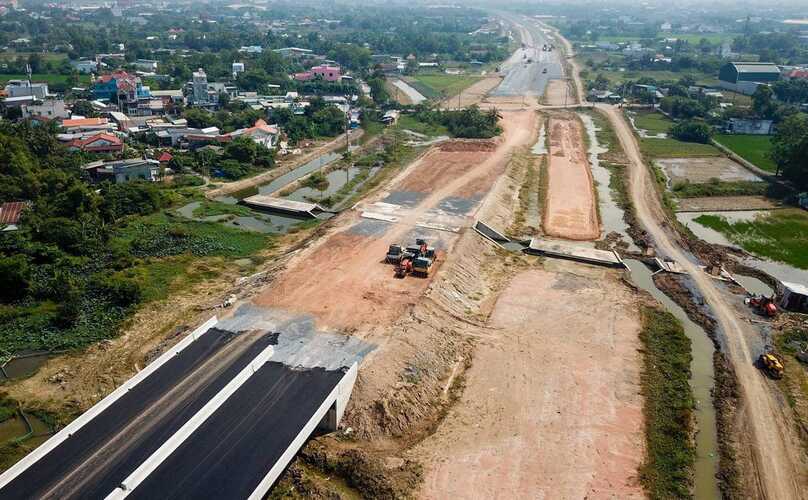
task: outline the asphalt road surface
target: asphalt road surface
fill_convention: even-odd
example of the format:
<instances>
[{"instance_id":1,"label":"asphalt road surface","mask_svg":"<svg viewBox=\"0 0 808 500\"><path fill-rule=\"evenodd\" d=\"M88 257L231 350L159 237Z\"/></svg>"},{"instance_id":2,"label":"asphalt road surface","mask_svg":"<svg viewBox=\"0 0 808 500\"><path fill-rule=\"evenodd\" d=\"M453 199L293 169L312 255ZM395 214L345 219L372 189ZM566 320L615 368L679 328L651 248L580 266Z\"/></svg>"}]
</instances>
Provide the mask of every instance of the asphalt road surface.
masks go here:
<instances>
[{"instance_id":1,"label":"asphalt road surface","mask_svg":"<svg viewBox=\"0 0 808 500\"><path fill-rule=\"evenodd\" d=\"M103 498L114 490L119 484L199 410L254 358L276 340L274 335L248 332L236 334L214 328L187 347L50 452L20 474L0 491L0 496L3 500L40 498Z\"/></svg>"},{"instance_id":2,"label":"asphalt road surface","mask_svg":"<svg viewBox=\"0 0 808 500\"><path fill-rule=\"evenodd\" d=\"M321 368L307 369L293 369L281 363L267 362L241 387L186 441L176 450L129 495L134 499L195 499L208 498L222 500L247 498L256 488L343 376L342 370L327 371Z\"/></svg>"},{"instance_id":3,"label":"asphalt road surface","mask_svg":"<svg viewBox=\"0 0 808 500\"><path fill-rule=\"evenodd\" d=\"M544 45L549 45L557 42L549 39L542 29L529 21L513 18L511 20L521 35L523 42L523 48L518 48L507 61L500 66L500 71L505 73L505 77L498 87L490 94L494 96L539 96L543 94L549 81L553 79L560 79L564 77L563 68L560 62L558 49L551 51L542 50Z\"/></svg>"}]
</instances>

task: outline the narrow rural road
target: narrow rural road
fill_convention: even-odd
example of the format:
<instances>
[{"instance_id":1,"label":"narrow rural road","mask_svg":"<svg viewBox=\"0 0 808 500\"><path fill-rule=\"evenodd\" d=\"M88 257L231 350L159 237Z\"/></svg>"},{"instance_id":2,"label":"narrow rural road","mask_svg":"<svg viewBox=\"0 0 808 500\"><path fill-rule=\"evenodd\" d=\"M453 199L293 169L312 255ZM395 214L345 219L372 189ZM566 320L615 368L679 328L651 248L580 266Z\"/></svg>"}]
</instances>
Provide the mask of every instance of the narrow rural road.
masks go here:
<instances>
[{"instance_id":1,"label":"narrow rural road","mask_svg":"<svg viewBox=\"0 0 808 500\"><path fill-rule=\"evenodd\" d=\"M746 338L759 334L751 326L741 321L713 282L682 250L673 237L663 227L664 216L654 183L647 168L642 159L636 139L621 111L613 106L598 104L597 108L605 113L617 135L630 163L630 195L635 208L638 221L652 237L660 253L679 262L692 279L712 309L726 340L727 353L734 366L748 418L751 442L762 495L766 498L780 499L803 498L805 491L800 488L800 478L804 473L800 465L802 461L798 435L794 435L793 427L783 410L768 382L752 364L758 353L751 351Z\"/></svg>"},{"instance_id":2,"label":"narrow rural road","mask_svg":"<svg viewBox=\"0 0 808 500\"><path fill-rule=\"evenodd\" d=\"M657 246L658 252L677 261L692 278L694 283L712 309L719 326L726 339L726 352L735 369L742 397L749 435L744 437L750 441L759 489L757 496L774 499L808 498L804 488L806 472L801 444L783 402L777 400L776 392L752 364L759 353L751 349L747 340L759 335L755 328L741 320L711 278L705 274L697 264L689 259L671 231L667 230L666 214L662 208L655 184L642 157L637 139L620 109L613 105L596 104L593 106L607 117L619 140L629 162L629 190L639 224L648 232ZM553 28L543 25L551 29L563 45L572 69L579 105L587 105L577 64L572 57L573 46Z\"/></svg>"}]
</instances>

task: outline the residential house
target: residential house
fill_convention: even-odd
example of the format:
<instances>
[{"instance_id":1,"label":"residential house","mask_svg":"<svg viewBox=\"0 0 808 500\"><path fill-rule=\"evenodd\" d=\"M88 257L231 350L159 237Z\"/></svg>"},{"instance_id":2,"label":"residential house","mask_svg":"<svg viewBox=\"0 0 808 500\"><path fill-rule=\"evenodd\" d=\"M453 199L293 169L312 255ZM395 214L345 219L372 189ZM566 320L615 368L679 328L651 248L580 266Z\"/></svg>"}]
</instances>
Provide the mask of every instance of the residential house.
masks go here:
<instances>
[{"instance_id":1,"label":"residential house","mask_svg":"<svg viewBox=\"0 0 808 500\"><path fill-rule=\"evenodd\" d=\"M397 110L390 110L385 112L380 121L386 125L390 126L396 123L401 113Z\"/></svg>"},{"instance_id":2,"label":"residential house","mask_svg":"<svg viewBox=\"0 0 808 500\"><path fill-rule=\"evenodd\" d=\"M31 103L22 105L22 116L27 119L32 118L57 119L67 119L70 115L70 111L67 109L63 100L52 99L43 101L35 101Z\"/></svg>"},{"instance_id":3,"label":"residential house","mask_svg":"<svg viewBox=\"0 0 808 500\"><path fill-rule=\"evenodd\" d=\"M153 182L159 180L160 169L159 162L155 160L143 159L124 159L126 160L98 161L89 163L82 166L82 169L95 181L111 181L117 183L124 183L132 181L143 180Z\"/></svg>"},{"instance_id":4,"label":"residential house","mask_svg":"<svg viewBox=\"0 0 808 500\"><path fill-rule=\"evenodd\" d=\"M244 137L248 137L256 143L271 149L277 145L280 134L279 128L275 125L268 125L263 119L258 119L253 127L237 130L226 135L232 138Z\"/></svg>"},{"instance_id":5,"label":"residential house","mask_svg":"<svg viewBox=\"0 0 808 500\"><path fill-rule=\"evenodd\" d=\"M730 62L722 66L719 71L719 85L725 89L749 95L753 94L759 85L764 84L769 84L780 79L781 73L779 67L773 63L759 62Z\"/></svg>"},{"instance_id":6,"label":"residential house","mask_svg":"<svg viewBox=\"0 0 808 500\"><path fill-rule=\"evenodd\" d=\"M78 72L84 74L89 74L98 72L99 66L98 62L94 60L84 59L74 61L70 61L70 65Z\"/></svg>"},{"instance_id":7,"label":"residential house","mask_svg":"<svg viewBox=\"0 0 808 500\"><path fill-rule=\"evenodd\" d=\"M163 152L158 158L158 162L162 165L168 165L168 164L173 158L173 156L168 152Z\"/></svg>"},{"instance_id":8,"label":"residential house","mask_svg":"<svg viewBox=\"0 0 808 500\"><path fill-rule=\"evenodd\" d=\"M771 120L749 119L735 118L730 118L726 125L726 129L727 133L735 134L756 135L770 135L774 133L774 122Z\"/></svg>"},{"instance_id":9,"label":"residential house","mask_svg":"<svg viewBox=\"0 0 808 500\"><path fill-rule=\"evenodd\" d=\"M120 131L126 132L135 127L133 122L126 114L116 111L112 111L108 113L111 119L117 126Z\"/></svg>"},{"instance_id":10,"label":"residential house","mask_svg":"<svg viewBox=\"0 0 808 500\"><path fill-rule=\"evenodd\" d=\"M263 48L260 46L255 45L251 46L242 46L239 50L239 52L243 53L254 54L260 54L263 52Z\"/></svg>"},{"instance_id":11,"label":"residential house","mask_svg":"<svg viewBox=\"0 0 808 500\"><path fill-rule=\"evenodd\" d=\"M111 132L117 129L117 127L114 123L110 123L107 118L78 118L74 119L67 119L62 121L61 125L65 132L69 134L84 134L106 132Z\"/></svg>"},{"instance_id":12,"label":"residential house","mask_svg":"<svg viewBox=\"0 0 808 500\"><path fill-rule=\"evenodd\" d=\"M94 98L113 102L117 102L119 110L129 115L141 116L151 114L151 107L149 103L151 96L149 87L143 85L141 79L124 71L117 71L110 74L102 75L94 82L92 90Z\"/></svg>"},{"instance_id":13,"label":"residential house","mask_svg":"<svg viewBox=\"0 0 808 500\"><path fill-rule=\"evenodd\" d=\"M137 59L134 64L135 68L140 71L146 72L153 73L157 72L158 66L158 61L154 60L141 59Z\"/></svg>"},{"instance_id":14,"label":"residential house","mask_svg":"<svg viewBox=\"0 0 808 500\"><path fill-rule=\"evenodd\" d=\"M124 144L122 140L114 135L107 133L102 133L91 136L72 140L67 146L69 151L80 151L90 153L94 153L109 154L122 152L124 148Z\"/></svg>"},{"instance_id":15,"label":"residential house","mask_svg":"<svg viewBox=\"0 0 808 500\"><path fill-rule=\"evenodd\" d=\"M290 58L298 58L308 56L313 54L313 50L295 47L287 47L285 48L275 49L275 51L285 57Z\"/></svg>"},{"instance_id":16,"label":"residential house","mask_svg":"<svg viewBox=\"0 0 808 500\"><path fill-rule=\"evenodd\" d=\"M794 68L783 74L783 79L788 80L808 80L808 68Z\"/></svg>"},{"instance_id":17,"label":"residential house","mask_svg":"<svg viewBox=\"0 0 808 500\"><path fill-rule=\"evenodd\" d=\"M167 107L171 105L186 105L186 98L181 88L176 90L155 90L151 91L151 96L156 99L160 99L163 103L164 107Z\"/></svg>"},{"instance_id":18,"label":"residential house","mask_svg":"<svg viewBox=\"0 0 808 500\"><path fill-rule=\"evenodd\" d=\"M293 78L298 81L307 81L319 78L326 81L333 82L338 81L342 78L340 66L323 65L319 65L311 68L307 71L300 73L296 73Z\"/></svg>"},{"instance_id":19,"label":"residential house","mask_svg":"<svg viewBox=\"0 0 808 500\"><path fill-rule=\"evenodd\" d=\"M29 207L31 202L18 202L5 202L0 205L0 231L14 231L18 229L19 221L25 208Z\"/></svg>"},{"instance_id":20,"label":"residential house","mask_svg":"<svg viewBox=\"0 0 808 500\"><path fill-rule=\"evenodd\" d=\"M47 83L33 83L29 80L9 80L5 88L6 95L11 98L18 97L33 97L38 100L44 100L49 95L49 91Z\"/></svg>"}]
</instances>

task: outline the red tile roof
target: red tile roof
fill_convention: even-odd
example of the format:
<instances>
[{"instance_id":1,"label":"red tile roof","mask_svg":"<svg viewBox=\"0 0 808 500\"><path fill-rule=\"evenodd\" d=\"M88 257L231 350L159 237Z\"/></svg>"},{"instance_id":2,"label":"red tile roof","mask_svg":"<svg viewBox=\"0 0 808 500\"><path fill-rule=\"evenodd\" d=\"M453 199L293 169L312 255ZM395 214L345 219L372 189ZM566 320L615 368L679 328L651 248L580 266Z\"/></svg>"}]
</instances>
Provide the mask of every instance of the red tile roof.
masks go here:
<instances>
[{"instance_id":1,"label":"red tile roof","mask_svg":"<svg viewBox=\"0 0 808 500\"><path fill-rule=\"evenodd\" d=\"M0 225L14 225L18 223L23 209L29 204L26 202L5 202L0 207Z\"/></svg>"},{"instance_id":2,"label":"red tile roof","mask_svg":"<svg viewBox=\"0 0 808 500\"><path fill-rule=\"evenodd\" d=\"M165 162L170 162L173 157L170 153L166 152L163 152L158 159L158 161L162 163Z\"/></svg>"},{"instance_id":3,"label":"red tile roof","mask_svg":"<svg viewBox=\"0 0 808 500\"><path fill-rule=\"evenodd\" d=\"M94 126L103 125L108 123L108 119L104 118L86 118L82 119L71 119L63 120L62 126L66 128L73 127L90 126Z\"/></svg>"}]
</instances>

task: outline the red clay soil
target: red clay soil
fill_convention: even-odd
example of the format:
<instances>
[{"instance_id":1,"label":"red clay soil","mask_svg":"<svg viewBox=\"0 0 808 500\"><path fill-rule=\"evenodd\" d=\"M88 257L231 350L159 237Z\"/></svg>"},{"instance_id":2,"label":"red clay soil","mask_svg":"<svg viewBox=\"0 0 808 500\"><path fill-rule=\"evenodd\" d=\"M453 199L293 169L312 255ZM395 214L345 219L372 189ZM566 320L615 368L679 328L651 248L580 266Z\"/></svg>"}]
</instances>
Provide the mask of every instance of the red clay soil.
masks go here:
<instances>
[{"instance_id":1,"label":"red clay soil","mask_svg":"<svg viewBox=\"0 0 808 500\"><path fill-rule=\"evenodd\" d=\"M389 244L403 241L414 226L416 220L447 197L468 195L486 191L505 170L512 147L528 143L534 134L535 113L513 113L504 120L505 138L497 142L497 149L494 153L444 152L437 148L412 165L390 189L395 190L418 190L429 194L412 210L409 219L387 225L373 236L361 236L350 233L350 228L363 222L356 212L344 214L341 228L294 259L278 280L255 299L257 305L282 308L292 312L314 314L320 328L354 332L363 327L377 327L389 324L406 311L428 286L430 279L407 277L402 280L394 278L392 265L382 263ZM444 240L450 252L457 236L447 232ZM442 260L439 254L437 267Z\"/></svg>"},{"instance_id":2,"label":"red clay soil","mask_svg":"<svg viewBox=\"0 0 808 500\"><path fill-rule=\"evenodd\" d=\"M470 369L465 373L464 391L436 432L417 446L412 455L424 464L424 482L418 498L637 499L645 497L637 474L644 457L642 398L639 391L640 363L636 299L611 271L588 269L573 264L580 275L531 269L516 276L498 299L491 318L492 336L478 345Z\"/></svg>"},{"instance_id":3,"label":"red clay soil","mask_svg":"<svg viewBox=\"0 0 808 500\"><path fill-rule=\"evenodd\" d=\"M593 180L583 141L583 127L577 119L552 117L549 122L550 136L548 179L543 226L546 235L573 240L593 240L598 238L600 234L596 205L593 189Z\"/></svg>"}]
</instances>

